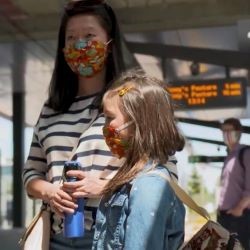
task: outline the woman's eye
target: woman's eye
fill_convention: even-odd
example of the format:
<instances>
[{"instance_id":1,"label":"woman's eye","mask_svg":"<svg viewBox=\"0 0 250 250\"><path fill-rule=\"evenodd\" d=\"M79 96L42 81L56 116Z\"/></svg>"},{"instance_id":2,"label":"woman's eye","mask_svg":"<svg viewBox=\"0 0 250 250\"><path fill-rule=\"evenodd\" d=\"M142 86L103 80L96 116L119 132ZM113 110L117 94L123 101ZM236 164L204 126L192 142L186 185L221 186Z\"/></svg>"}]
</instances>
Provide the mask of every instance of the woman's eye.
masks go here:
<instances>
[{"instance_id":1,"label":"woman's eye","mask_svg":"<svg viewBox=\"0 0 250 250\"><path fill-rule=\"evenodd\" d=\"M86 35L86 38L89 39L93 38L95 35L90 33Z\"/></svg>"},{"instance_id":2,"label":"woman's eye","mask_svg":"<svg viewBox=\"0 0 250 250\"><path fill-rule=\"evenodd\" d=\"M70 35L66 37L67 41L70 41L74 39L74 36Z\"/></svg>"}]
</instances>

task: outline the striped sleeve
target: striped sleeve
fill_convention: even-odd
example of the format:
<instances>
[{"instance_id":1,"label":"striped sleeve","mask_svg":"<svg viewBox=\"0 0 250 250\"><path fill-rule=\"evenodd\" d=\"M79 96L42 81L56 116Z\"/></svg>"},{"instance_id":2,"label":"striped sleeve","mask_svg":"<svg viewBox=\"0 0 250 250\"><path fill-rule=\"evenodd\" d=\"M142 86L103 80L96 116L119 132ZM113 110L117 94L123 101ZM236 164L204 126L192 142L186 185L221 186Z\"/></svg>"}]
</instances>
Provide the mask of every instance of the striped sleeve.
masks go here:
<instances>
[{"instance_id":1,"label":"striped sleeve","mask_svg":"<svg viewBox=\"0 0 250 250\"><path fill-rule=\"evenodd\" d=\"M43 150L38 140L38 137L35 131L36 130L34 130L32 142L30 147L30 151L23 171L23 181L25 188L29 182L34 179L46 179L47 165L47 161Z\"/></svg>"},{"instance_id":2,"label":"striped sleeve","mask_svg":"<svg viewBox=\"0 0 250 250\"><path fill-rule=\"evenodd\" d=\"M105 120L103 115L100 115L94 122L88 130L83 133L79 141L79 145L76 156L78 161L81 162L83 167L85 171L91 171L91 175L95 175L98 177L102 177L110 175L114 175L120 166L120 161L113 157L104 139L103 135L102 130Z\"/></svg>"}]
</instances>

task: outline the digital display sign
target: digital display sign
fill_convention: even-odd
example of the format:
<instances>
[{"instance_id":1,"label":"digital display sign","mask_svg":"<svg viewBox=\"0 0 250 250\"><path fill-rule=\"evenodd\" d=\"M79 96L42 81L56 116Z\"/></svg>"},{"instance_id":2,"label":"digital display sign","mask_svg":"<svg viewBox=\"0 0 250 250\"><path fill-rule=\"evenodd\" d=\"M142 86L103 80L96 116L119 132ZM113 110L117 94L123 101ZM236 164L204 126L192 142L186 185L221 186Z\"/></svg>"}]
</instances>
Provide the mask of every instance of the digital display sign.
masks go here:
<instances>
[{"instance_id":1,"label":"digital display sign","mask_svg":"<svg viewBox=\"0 0 250 250\"><path fill-rule=\"evenodd\" d=\"M174 102L179 110L192 109L200 109L223 108L242 107L246 107L247 99L246 88L247 84L247 80L244 78L231 78L229 79L214 79L195 81L186 81L171 83L167 88L171 95Z\"/></svg>"}]
</instances>

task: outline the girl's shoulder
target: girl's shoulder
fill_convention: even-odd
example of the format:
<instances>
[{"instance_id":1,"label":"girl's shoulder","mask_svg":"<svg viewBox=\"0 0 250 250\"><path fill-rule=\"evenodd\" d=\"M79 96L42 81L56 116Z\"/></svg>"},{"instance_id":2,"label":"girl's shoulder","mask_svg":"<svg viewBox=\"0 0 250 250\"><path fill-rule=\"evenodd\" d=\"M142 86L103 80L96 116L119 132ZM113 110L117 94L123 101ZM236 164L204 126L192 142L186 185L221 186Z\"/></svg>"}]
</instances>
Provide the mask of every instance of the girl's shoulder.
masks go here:
<instances>
[{"instance_id":1,"label":"girl's shoulder","mask_svg":"<svg viewBox=\"0 0 250 250\"><path fill-rule=\"evenodd\" d=\"M166 179L161 176L167 176L165 177L170 178L170 176L167 169L163 168L158 168L145 172L144 172L139 175L133 180L131 184L132 184L130 194L130 199L132 202L138 200L138 204L148 204L149 201L152 201L158 204L160 200L164 203L168 201L170 199L174 199L174 193L167 179ZM161 198L164 197L163 199Z\"/></svg>"},{"instance_id":2,"label":"girl's shoulder","mask_svg":"<svg viewBox=\"0 0 250 250\"><path fill-rule=\"evenodd\" d=\"M167 165L159 164L155 165L157 166L152 167L152 163L148 162L150 163L145 164L144 168L143 168L137 176L136 178L142 178L153 177L161 175L165 175L169 177L172 173L168 167Z\"/></svg>"},{"instance_id":3,"label":"girl's shoulder","mask_svg":"<svg viewBox=\"0 0 250 250\"><path fill-rule=\"evenodd\" d=\"M171 178L169 170L164 166L159 165L154 168L149 170L143 171L140 172L132 182L131 184L134 185L134 184L139 185L145 188L150 188L150 185L168 186L169 185L167 181L163 176L167 178Z\"/></svg>"}]
</instances>

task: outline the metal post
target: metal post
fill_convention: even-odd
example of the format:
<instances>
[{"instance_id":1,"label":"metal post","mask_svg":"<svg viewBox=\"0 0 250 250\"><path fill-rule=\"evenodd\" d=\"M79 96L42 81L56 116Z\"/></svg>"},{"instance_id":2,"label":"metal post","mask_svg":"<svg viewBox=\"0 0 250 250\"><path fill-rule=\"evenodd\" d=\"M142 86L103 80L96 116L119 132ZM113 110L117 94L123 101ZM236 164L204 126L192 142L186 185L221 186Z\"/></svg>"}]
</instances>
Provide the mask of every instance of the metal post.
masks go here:
<instances>
[{"instance_id":1,"label":"metal post","mask_svg":"<svg viewBox=\"0 0 250 250\"><path fill-rule=\"evenodd\" d=\"M230 67L226 66L225 67L225 75L227 79L228 77L228 80L231 76L231 72Z\"/></svg>"},{"instance_id":2,"label":"metal post","mask_svg":"<svg viewBox=\"0 0 250 250\"><path fill-rule=\"evenodd\" d=\"M24 119L25 107L24 99L25 95L24 91L25 87L25 65L26 63L24 49L24 44L18 40L17 42L13 44L13 54L12 75L13 97L13 161L13 205L12 209L13 213L13 227L24 227L24 194L22 182L22 171L24 163Z\"/></svg>"},{"instance_id":3,"label":"metal post","mask_svg":"<svg viewBox=\"0 0 250 250\"><path fill-rule=\"evenodd\" d=\"M161 66L163 78L163 80L169 83L169 82L173 82L176 78L176 74L173 66L171 61L172 59L164 57L163 55L161 58Z\"/></svg>"}]
</instances>

